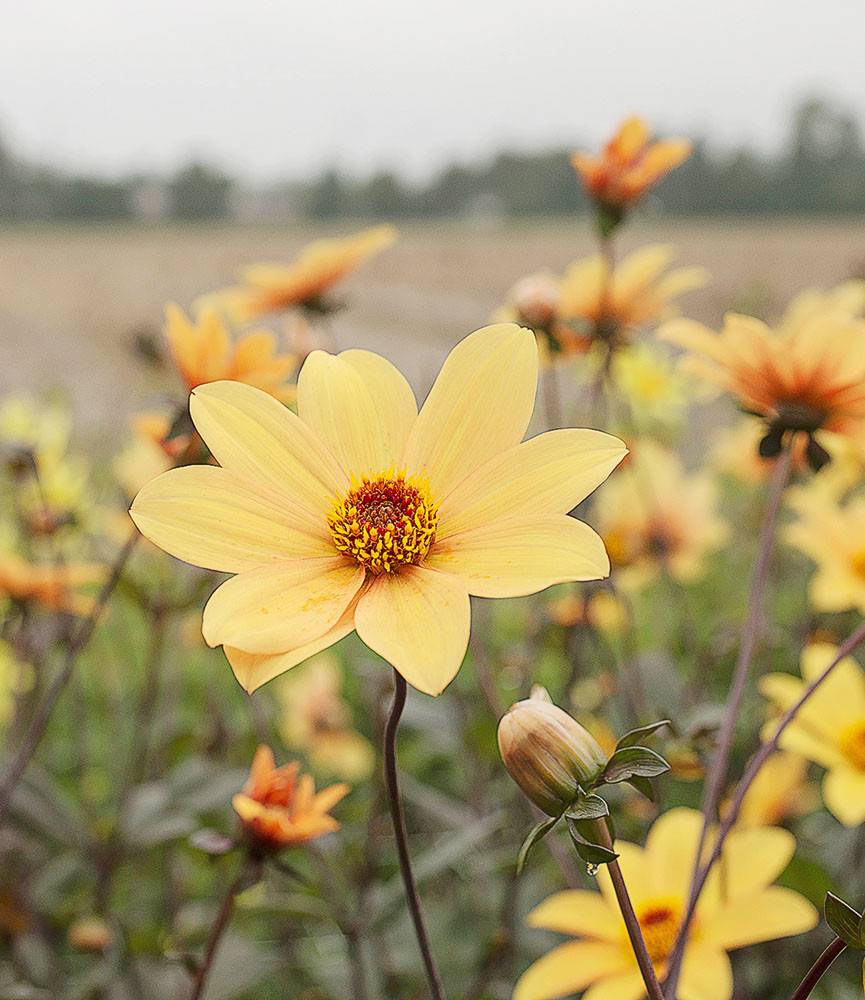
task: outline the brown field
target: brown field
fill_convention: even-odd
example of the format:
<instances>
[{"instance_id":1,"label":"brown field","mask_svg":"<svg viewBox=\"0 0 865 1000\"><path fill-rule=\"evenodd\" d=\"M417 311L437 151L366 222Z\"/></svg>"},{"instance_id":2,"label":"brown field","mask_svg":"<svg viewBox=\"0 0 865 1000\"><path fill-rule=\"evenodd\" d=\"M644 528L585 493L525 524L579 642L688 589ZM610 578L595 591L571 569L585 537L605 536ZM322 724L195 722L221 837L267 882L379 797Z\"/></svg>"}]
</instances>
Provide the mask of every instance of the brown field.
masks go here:
<instances>
[{"instance_id":1,"label":"brown field","mask_svg":"<svg viewBox=\"0 0 865 1000\"><path fill-rule=\"evenodd\" d=\"M130 343L137 328L158 330L163 304L171 299L188 306L197 295L230 282L238 266L259 260L286 260L317 231L307 228L38 228L0 230L0 391L67 387L84 428L100 438L116 429L118 419L153 396L153 388L131 358ZM465 333L483 324L513 281L531 270L560 269L572 259L591 251L591 237L585 220L513 224L448 223L404 226L399 244L370 265L343 289L351 308L336 316L333 334L338 345L371 347L397 360L421 387L426 384L448 348ZM761 220L690 222L651 219L627 231L622 250L647 242L670 242L678 248L680 263L707 265L714 282L688 300L689 314L712 323L730 306L772 314L787 297L805 284L824 285L865 269L865 229L859 221L768 222Z\"/></svg>"}]
</instances>

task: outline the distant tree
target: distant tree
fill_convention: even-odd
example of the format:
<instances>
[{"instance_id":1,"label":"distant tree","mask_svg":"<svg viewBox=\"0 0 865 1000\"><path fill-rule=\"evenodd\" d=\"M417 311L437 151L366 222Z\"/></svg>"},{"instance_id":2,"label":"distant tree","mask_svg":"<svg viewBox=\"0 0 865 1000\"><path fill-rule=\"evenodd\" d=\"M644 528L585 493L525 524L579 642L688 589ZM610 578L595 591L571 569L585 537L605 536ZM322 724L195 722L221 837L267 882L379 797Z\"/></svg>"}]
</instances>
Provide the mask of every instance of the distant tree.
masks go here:
<instances>
[{"instance_id":1,"label":"distant tree","mask_svg":"<svg viewBox=\"0 0 865 1000\"><path fill-rule=\"evenodd\" d=\"M223 220L229 215L230 199L233 187L233 180L222 172L201 162L193 162L180 169L168 182L168 215L175 219L185 221Z\"/></svg>"},{"instance_id":2,"label":"distant tree","mask_svg":"<svg viewBox=\"0 0 865 1000\"><path fill-rule=\"evenodd\" d=\"M339 173L334 169L329 169L317 180L310 184L305 198L307 215L315 219L328 219L335 218L348 214L361 214L357 211L352 212L351 198L348 186Z\"/></svg>"}]
</instances>

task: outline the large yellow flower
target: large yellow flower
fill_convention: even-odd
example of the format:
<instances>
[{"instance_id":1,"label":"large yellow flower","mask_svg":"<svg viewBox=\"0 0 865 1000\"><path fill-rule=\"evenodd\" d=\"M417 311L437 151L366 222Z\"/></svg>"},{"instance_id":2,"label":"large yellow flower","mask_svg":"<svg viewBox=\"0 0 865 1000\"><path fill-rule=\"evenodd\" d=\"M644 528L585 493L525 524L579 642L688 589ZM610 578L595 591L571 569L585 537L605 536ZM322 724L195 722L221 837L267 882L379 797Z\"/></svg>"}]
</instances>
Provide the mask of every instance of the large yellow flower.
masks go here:
<instances>
[{"instance_id":1,"label":"large yellow flower","mask_svg":"<svg viewBox=\"0 0 865 1000\"><path fill-rule=\"evenodd\" d=\"M606 208L623 209L641 198L649 188L689 157L692 147L687 139L677 138L651 142L651 134L645 120L635 116L625 120L604 148L600 156L593 156L580 152L573 153L571 160L573 167L581 177L588 196Z\"/></svg>"},{"instance_id":2,"label":"large yellow flower","mask_svg":"<svg viewBox=\"0 0 865 1000\"><path fill-rule=\"evenodd\" d=\"M814 927L819 919L813 906L795 891L771 885L786 867L795 851L795 837L781 828L734 829L724 844L722 859L710 875L689 930L677 1000L730 1000L733 994L733 977L728 952L745 946L802 933ZM531 966L518 981L513 1000L554 1000L585 990L582 1000L641 1000L646 992L621 918L607 868L602 867L597 878L601 891L572 890L556 893L529 914L529 925L572 935L578 939L559 946ZM680 807L663 814L650 829L645 848L617 841L620 863L648 949L659 978L663 978L686 904L702 823L701 813Z\"/></svg>"},{"instance_id":3,"label":"large yellow flower","mask_svg":"<svg viewBox=\"0 0 865 1000\"><path fill-rule=\"evenodd\" d=\"M830 310L773 330L760 320L739 314L727 314L720 334L684 318L670 321L659 330L659 337L687 349L693 355L685 360L689 369L733 394L747 411L763 416L776 432L799 431L812 435L822 429L861 438L865 429L865 321Z\"/></svg>"},{"instance_id":4,"label":"large yellow flower","mask_svg":"<svg viewBox=\"0 0 865 1000\"><path fill-rule=\"evenodd\" d=\"M675 299L682 294L705 284L708 279L707 272L698 266L667 270L676 252L670 246L650 245L631 252L611 270L607 258L597 254L571 264L561 280L557 310L559 322L571 335L578 334L590 340L620 341L631 337L636 329L659 322L677 314Z\"/></svg>"},{"instance_id":5,"label":"large yellow flower","mask_svg":"<svg viewBox=\"0 0 865 1000\"><path fill-rule=\"evenodd\" d=\"M865 822L865 676L857 661L848 656L838 664L781 734L780 745L813 761L826 769L822 787L823 799L828 809L846 826L857 826ZM837 653L836 647L828 643L814 643L804 650L801 659L801 679L787 673L772 673L761 678L760 689L780 714L798 700L808 684L820 676ZM766 740L774 735L778 724L773 720L766 725L763 735Z\"/></svg>"},{"instance_id":6,"label":"large yellow flower","mask_svg":"<svg viewBox=\"0 0 865 1000\"><path fill-rule=\"evenodd\" d=\"M284 265L267 263L250 266L242 272L240 286L209 296L204 300L225 309L234 320L243 322L296 307L320 308L324 294L371 257L392 245L397 237L396 229L384 224L347 237L320 239L307 246L292 263Z\"/></svg>"},{"instance_id":7,"label":"large yellow flower","mask_svg":"<svg viewBox=\"0 0 865 1000\"><path fill-rule=\"evenodd\" d=\"M610 570L606 552L594 530L565 514L604 480L626 452L621 441L587 429L559 429L522 442L532 414L537 384L537 349L532 332L508 324L486 327L465 339L449 355L419 415L412 389L394 366L374 353L353 350L334 356L316 350L306 359L298 380L298 415L252 387L228 381L195 389L189 407L198 430L222 468L203 466L171 470L141 490L130 511L142 533L173 555L209 569L239 574L217 589L204 611L203 633L210 646L223 645L240 683L250 691L353 631L419 690L438 694L457 672L467 645L470 620L469 596L508 597L530 594L556 583L601 578Z\"/></svg>"},{"instance_id":8,"label":"large yellow flower","mask_svg":"<svg viewBox=\"0 0 865 1000\"><path fill-rule=\"evenodd\" d=\"M262 330L248 333L233 343L226 327L214 307L204 307L195 322L191 321L177 305L169 304L166 309L165 335L175 364L187 387L193 389L202 384L225 379L240 381L257 387L281 399L293 398L294 388L285 382L297 367L297 358L290 354L279 354L276 338L271 332Z\"/></svg>"},{"instance_id":9,"label":"large yellow flower","mask_svg":"<svg viewBox=\"0 0 865 1000\"><path fill-rule=\"evenodd\" d=\"M717 513L717 487L711 476L704 472L686 473L676 455L651 440L641 440L625 466L616 473L596 502L597 528L605 543L619 582L629 588L639 587L655 577L665 567L674 578L686 584L702 576L706 556L720 547L728 535L728 526Z\"/></svg>"}]
</instances>

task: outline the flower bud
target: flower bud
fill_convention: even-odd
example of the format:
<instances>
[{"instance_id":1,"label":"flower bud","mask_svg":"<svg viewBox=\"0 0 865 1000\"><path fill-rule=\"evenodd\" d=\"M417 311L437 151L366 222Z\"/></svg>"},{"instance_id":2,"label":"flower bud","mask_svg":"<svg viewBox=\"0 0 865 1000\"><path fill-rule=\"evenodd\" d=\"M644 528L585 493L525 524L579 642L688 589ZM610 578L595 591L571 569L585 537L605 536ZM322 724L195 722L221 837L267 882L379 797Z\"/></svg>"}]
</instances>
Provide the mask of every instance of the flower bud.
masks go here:
<instances>
[{"instance_id":1,"label":"flower bud","mask_svg":"<svg viewBox=\"0 0 865 1000\"><path fill-rule=\"evenodd\" d=\"M68 940L71 947L78 951L96 954L104 952L111 946L113 936L111 930L104 920L97 917L87 917L76 920L68 930Z\"/></svg>"},{"instance_id":2,"label":"flower bud","mask_svg":"<svg viewBox=\"0 0 865 1000\"><path fill-rule=\"evenodd\" d=\"M501 720L498 730L499 749L507 770L529 799L550 816L557 816L577 798L578 786L588 784L608 762L599 744L589 732L564 711L543 698L535 695L530 699L518 702L511 707Z\"/></svg>"}]
</instances>

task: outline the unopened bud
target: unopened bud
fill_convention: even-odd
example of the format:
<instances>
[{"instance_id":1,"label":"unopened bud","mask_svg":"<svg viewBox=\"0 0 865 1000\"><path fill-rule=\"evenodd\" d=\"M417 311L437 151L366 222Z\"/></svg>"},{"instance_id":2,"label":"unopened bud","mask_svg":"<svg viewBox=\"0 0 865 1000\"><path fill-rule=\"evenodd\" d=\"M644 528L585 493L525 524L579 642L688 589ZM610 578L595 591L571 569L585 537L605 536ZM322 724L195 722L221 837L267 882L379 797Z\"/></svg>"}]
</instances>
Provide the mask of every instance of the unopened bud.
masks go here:
<instances>
[{"instance_id":1,"label":"unopened bud","mask_svg":"<svg viewBox=\"0 0 865 1000\"><path fill-rule=\"evenodd\" d=\"M589 785L608 761L601 747L589 732L564 711L547 700L534 696L512 706L501 720L498 730L499 749L507 770L529 799L548 815L557 816L576 799L580 786Z\"/></svg>"},{"instance_id":2,"label":"unopened bud","mask_svg":"<svg viewBox=\"0 0 865 1000\"><path fill-rule=\"evenodd\" d=\"M112 933L106 922L96 917L79 918L69 929L68 938L70 946L76 950L89 953L101 953L108 949L112 942Z\"/></svg>"}]
</instances>

